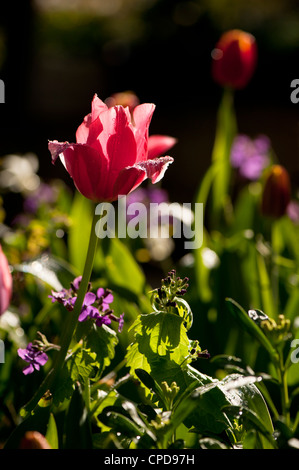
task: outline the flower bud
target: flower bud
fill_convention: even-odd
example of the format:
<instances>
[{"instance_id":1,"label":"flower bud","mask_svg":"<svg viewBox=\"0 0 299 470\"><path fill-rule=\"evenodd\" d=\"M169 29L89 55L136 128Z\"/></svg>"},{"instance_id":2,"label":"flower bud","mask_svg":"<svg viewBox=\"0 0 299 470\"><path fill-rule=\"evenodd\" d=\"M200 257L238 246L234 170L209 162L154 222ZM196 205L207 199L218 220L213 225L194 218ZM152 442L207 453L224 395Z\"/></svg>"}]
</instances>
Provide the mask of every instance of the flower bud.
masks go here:
<instances>
[{"instance_id":1,"label":"flower bud","mask_svg":"<svg viewBox=\"0 0 299 470\"><path fill-rule=\"evenodd\" d=\"M261 205L262 214L271 217L275 218L279 218L285 214L289 203L291 199L291 187L289 175L285 168L279 165L273 165L270 169L266 179L263 191L262 198L262 207Z\"/></svg>"},{"instance_id":2,"label":"flower bud","mask_svg":"<svg viewBox=\"0 0 299 470\"><path fill-rule=\"evenodd\" d=\"M28 431L24 436L21 441L20 445L20 449L51 449L51 448L48 442L44 436L40 433L36 431Z\"/></svg>"},{"instance_id":3,"label":"flower bud","mask_svg":"<svg viewBox=\"0 0 299 470\"><path fill-rule=\"evenodd\" d=\"M222 35L212 53L212 75L214 80L223 87L230 87L234 89L240 89L245 87L251 78L255 69L257 60L257 48L254 36L246 32L239 30L231 30L226 32Z\"/></svg>"}]
</instances>

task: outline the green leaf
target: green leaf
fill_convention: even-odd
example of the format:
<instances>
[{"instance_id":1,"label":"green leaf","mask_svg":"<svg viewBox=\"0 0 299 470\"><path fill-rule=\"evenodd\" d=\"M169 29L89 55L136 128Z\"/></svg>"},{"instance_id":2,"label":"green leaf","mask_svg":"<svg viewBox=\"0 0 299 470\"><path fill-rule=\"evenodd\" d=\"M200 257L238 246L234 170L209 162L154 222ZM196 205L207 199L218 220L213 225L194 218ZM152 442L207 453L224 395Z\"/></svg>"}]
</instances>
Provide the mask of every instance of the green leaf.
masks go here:
<instances>
[{"instance_id":1,"label":"green leaf","mask_svg":"<svg viewBox=\"0 0 299 470\"><path fill-rule=\"evenodd\" d=\"M135 336L135 342L130 345L127 352L127 364L134 376L135 369L143 369L150 374L153 368L157 369L164 366L163 372L167 374L169 368L173 365L174 367L183 363L188 355L188 350L189 342L184 325L184 319L177 315L169 313L159 312L144 315L140 315L133 325Z\"/></svg>"},{"instance_id":2,"label":"green leaf","mask_svg":"<svg viewBox=\"0 0 299 470\"><path fill-rule=\"evenodd\" d=\"M32 412L17 426L8 439L5 444L4 449L18 449L22 438L27 431L37 431L44 435L46 434L47 426L49 421L51 406L52 402L42 398Z\"/></svg>"},{"instance_id":3,"label":"green leaf","mask_svg":"<svg viewBox=\"0 0 299 470\"><path fill-rule=\"evenodd\" d=\"M245 405L246 401L242 407L232 405L230 406L224 407L224 411L230 415L230 414L239 418L247 434L249 432L249 436L247 441L245 434L245 448L251 448L250 446L254 446L253 448L272 449L276 449L276 445L273 436L273 427L270 431L265 424L262 419L256 412ZM252 430L255 434L255 440L252 439Z\"/></svg>"},{"instance_id":4,"label":"green leaf","mask_svg":"<svg viewBox=\"0 0 299 470\"><path fill-rule=\"evenodd\" d=\"M268 339L263 332L255 322L249 317L247 313L237 302L232 299L226 299L228 303L229 309L233 316L237 321L244 329L247 333L254 337L268 352L270 356L273 361L277 362L278 358L275 350Z\"/></svg>"},{"instance_id":5,"label":"green leaf","mask_svg":"<svg viewBox=\"0 0 299 470\"><path fill-rule=\"evenodd\" d=\"M67 362L67 367L69 371L71 380L74 382L76 381L83 382L87 379L95 375L95 371L98 365L96 358L96 354L89 349L83 349L83 348L76 351Z\"/></svg>"},{"instance_id":6,"label":"green leaf","mask_svg":"<svg viewBox=\"0 0 299 470\"><path fill-rule=\"evenodd\" d=\"M106 238L102 240L101 245L105 259L105 273L108 285L117 286L130 291L136 294L144 294L146 284L145 277L140 267L125 244L117 238Z\"/></svg>"},{"instance_id":7,"label":"green leaf","mask_svg":"<svg viewBox=\"0 0 299 470\"><path fill-rule=\"evenodd\" d=\"M87 410L84 401L80 384L77 383L75 387L69 407L66 419L65 438L65 442L64 449L92 449L92 440L91 429Z\"/></svg>"},{"instance_id":8,"label":"green leaf","mask_svg":"<svg viewBox=\"0 0 299 470\"><path fill-rule=\"evenodd\" d=\"M229 428L233 429L229 417L225 411L227 406L234 406L243 410L244 407L252 407L253 412L257 411L261 413L261 417L264 421L264 426L269 434L274 431L267 407L258 389L255 384L260 378L253 376L244 376L237 374L232 374L227 376L221 381L214 380L193 390L190 394L191 399L198 398L198 403L194 410L190 413L185 421L185 425L196 428L199 432L218 434ZM184 402L190 398L184 397L176 411L178 414L182 406L187 406Z\"/></svg>"},{"instance_id":9,"label":"green leaf","mask_svg":"<svg viewBox=\"0 0 299 470\"><path fill-rule=\"evenodd\" d=\"M109 366L111 362L115 355L115 348L118 343L118 338L116 332L110 328L106 325L102 325L99 329L94 324L92 330L88 334L86 341L87 347L94 353L97 363L98 371L98 375L102 374L105 368Z\"/></svg>"},{"instance_id":10,"label":"green leaf","mask_svg":"<svg viewBox=\"0 0 299 470\"><path fill-rule=\"evenodd\" d=\"M145 370L141 369L135 369L135 374L138 378L151 392L155 393L160 400L164 405L165 407L164 395L163 397L163 392L159 384L152 378L150 374L148 374Z\"/></svg>"},{"instance_id":11,"label":"green leaf","mask_svg":"<svg viewBox=\"0 0 299 470\"><path fill-rule=\"evenodd\" d=\"M86 198L76 191L74 197L70 215L71 219L71 226L68 233L68 238L69 258L70 262L80 273L83 272L89 239L89 233L92 217L92 206L91 201Z\"/></svg>"},{"instance_id":12,"label":"green leaf","mask_svg":"<svg viewBox=\"0 0 299 470\"><path fill-rule=\"evenodd\" d=\"M137 443L138 441L138 448L151 448L155 445L156 437L146 424L141 418L135 404L128 400L124 400L119 406L109 406L103 409L102 413L97 417L118 436L122 434L121 438L126 438L131 439Z\"/></svg>"},{"instance_id":13,"label":"green leaf","mask_svg":"<svg viewBox=\"0 0 299 470\"><path fill-rule=\"evenodd\" d=\"M216 133L213 151L212 154L212 162L216 163L218 167L218 171L215 177L213 187L213 214L219 217L221 211L227 199L229 189L231 168L230 161L230 153L231 147L237 128L234 110L233 99L233 92L229 89L225 89L223 95L218 112Z\"/></svg>"},{"instance_id":14,"label":"green leaf","mask_svg":"<svg viewBox=\"0 0 299 470\"><path fill-rule=\"evenodd\" d=\"M131 419L123 414L124 413L121 407L105 407L102 413L98 415L98 419L102 422L108 427L112 429L117 433L120 433L127 437L131 438L135 438L143 434L143 430L138 427Z\"/></svg>"},{"instance_id":15,"label":"green leaf","mask_svg":"<svg viewBox=\"0 0 299 470\"><path fill-rule=\"evenodd\" d=\"M71 281L73 280L76 275L75 271L68 263L63 260L47 254L43 254L43 255L32 260L18 265L13 265L13 270L16 271L30 274L43 282L47 284L57 291L61 290L64 286L68 286Z\"/></svg>"},{"instance_id":16,"label":"green leaf","mask_svg":"<svg viewBox=\"0 0 299 470\"><path fill-rule=\"evenodd\" d=\"M235 204L234 217L233 225L232 229L232 233L235 233L250 229L252 230L254 226L256 212L261 191L261 183L252 183L245 186L245 188L241 191Z\"/></svg>"},{"instance_id":17,"label":"green leaf","mask_svg":"<svg viewBox=\"0 0 299 470\"><path fill-rule=\"evenodd\" d=\"M58 449L59 447L58 433L55 419L53 413L51 413L49 419L46 435L45 436L49 444L52 449Z\"/></svg>"}]
</instances>

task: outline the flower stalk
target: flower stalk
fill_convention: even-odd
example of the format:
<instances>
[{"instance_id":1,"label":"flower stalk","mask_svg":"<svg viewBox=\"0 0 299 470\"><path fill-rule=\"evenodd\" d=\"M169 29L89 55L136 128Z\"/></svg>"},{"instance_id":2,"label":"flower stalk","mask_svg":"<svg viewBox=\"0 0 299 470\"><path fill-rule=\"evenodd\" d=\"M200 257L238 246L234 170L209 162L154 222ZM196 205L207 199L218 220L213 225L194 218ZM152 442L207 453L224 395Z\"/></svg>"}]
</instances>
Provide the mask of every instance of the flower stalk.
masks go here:
<instances>
[{"instance_id":1,"label":"flower stalk","mask_svg":"<svg viewBox=\"0 0 299 470\"><path fill-rule=\"evenodd\" d=\"M80 283L76 302L73 311L69 312L68 318L61 339L61 349L53 366L57 371L57 375L61 369L64 362L74 334L78 323L78 318L81 312L82 307L85 295L86 295L93 267L98 238L96 235L95 226L101 216L94 213L91 228L89 243L85 264L81 282Z\"/></svg>"},{"instance_id":2,"label":"flower stalk","mask_svg":"<svg viewBox=\"0 0 299 470\"><path fill-rule=\"evenodd\" d=\"M60 374L71 343L78 323L78 319L81 311L85 295L88 289L90 279L93 267L96 251L98 239L95 229L96 224L101 217L101 214L96 214L95 210L91 226L89 243L81 282L79 287L77 299L73 310L68 312L68 316L61 336L60 349L53 363L53 366L35 394L29 403L24 408L26 412L31 412L47 390L54 391L56 386L59 381Z\"/></svg>"}]
</instances>

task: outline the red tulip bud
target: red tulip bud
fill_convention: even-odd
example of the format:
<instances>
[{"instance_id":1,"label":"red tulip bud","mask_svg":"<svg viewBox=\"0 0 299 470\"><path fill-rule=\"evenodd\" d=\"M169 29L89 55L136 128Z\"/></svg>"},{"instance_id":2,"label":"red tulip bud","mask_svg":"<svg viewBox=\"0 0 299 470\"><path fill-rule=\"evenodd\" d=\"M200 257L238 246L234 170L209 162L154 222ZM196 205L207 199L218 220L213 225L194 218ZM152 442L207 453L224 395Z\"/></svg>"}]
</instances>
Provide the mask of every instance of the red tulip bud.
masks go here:
<instances>
[{"instance_id":1,"label":"red tulip bud","mask_svg":"<svg viewBox=\"0 0 299 470\"><path fill-rule=\"evenodd\" d=\"M285 168L279 165L273 165L270 169L266 179L263 191L262 198L262 211L263 215L269 216L274 218L278 218L284 215L290 202L291 198L291 187L289 175Z\"/></svg>"},{"instance_id":2,"label":"red tulip bud","mask_svg":"<svg viewBox=\"0 0 299 470\"><path fill-rule=\"evenodd\" d=\"M230 30L222 35L215 48L212 52L212 56L213 60L212 65L212 74L215 81L223 87L230 87L236 89L240 89L245 87L251 78L255 69L257 60L257 48L255 39L251 34L238 30Z\"/></svg>"}]
</instances>

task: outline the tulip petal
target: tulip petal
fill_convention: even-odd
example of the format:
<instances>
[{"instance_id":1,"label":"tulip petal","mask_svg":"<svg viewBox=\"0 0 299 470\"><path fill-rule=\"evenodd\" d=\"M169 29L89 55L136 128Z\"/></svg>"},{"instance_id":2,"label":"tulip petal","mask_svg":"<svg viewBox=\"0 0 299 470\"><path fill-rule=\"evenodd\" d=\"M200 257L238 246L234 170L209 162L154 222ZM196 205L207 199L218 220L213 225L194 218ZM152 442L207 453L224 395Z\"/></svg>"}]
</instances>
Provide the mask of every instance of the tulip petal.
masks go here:
<instances>
[{"instance_id":1,"label":"tulip petal","mask_svg":"<svg viewBox=\"0 0 299 470\"><path fill-rule=\"evenodd\" d=\"M95 94L92 101L92 108L91 115L92 121L93 121L98 118L100 114L108 109L107 105L99 98L98 98L97 94Z\"/></svg>"},{"instance_id":2,"label":"tulip petal","mask_svg":"<svg viewBox=\"0 0 299 470\"><path fill-rule=\"evenodd\" d=\"M133 113L134 129L136 142L137 146L137 157L136 162L145 161L148 157L148 132L153 113L155 109L155 104L145 103L135 107Z\"/></svg>"},{"instance_id":3,"label":"tulip petal","mask_svg":"<svg viewBox=\"0 0 299 470\"><path fill-rule=\"evenodd\" d=\"M85 117L82 123L78 128L76 132L76 143L88 143L86 144L91 145L96 141L97 137L103 128L101 123L98 119L100 114L108 109L107 105L98 98L95 94L92 103L92 108L91 112Z\"/></svg>"},{"instance_id":4,"label":"tulip petal","mask_svg":"<svg viewBox=\"0 0 299 470\"><path fill-rule=\"evenodd\" d=\"M55 162L58 156L59 156L69 174L73 179L76 187L84 196L92 200L97 201L106 200L107 168L107 162L104 156L90 146L83 144L69 144L68 142L60 143L56 141L51 141L48 146L52 156L53 162Z\"/></svg>"},{"instance_id":5,"label":"tulip petal","mask_svg":"<svg viewBox=\"0 0 299 470\"><path fill-rule=\"evenodd\" d=\"M148 141L148 159L153 159L162 155L166 152L177 143L177 139L174 138L170 136L162 135L150 135Z\"/></svg>"},{"instance_id":6,"label":"tulip petal","mask_svg":"<svg viewBox=\"0 0 299 470\"><path fill-rule=\"evenodd\" d=\"M132 166L124 169L118 176L114 186L114 188L112 200L117 198L118 196L122 196L128 194L140 185L146 178L146 171L141 168L136 166Z\"/></svg>"},{"instance_id":7,"label":"tulip petal","mask_svg":"<svg viewBox=\"0 0 299 470\"><path fill-rule=\"evenodd\" d=\"M109 184L112 186L119 171L134 164L136 160L136 144L132 125L130 121L130 114L128 108L124 108L121 106L116 106L102 113L99 117L103 127L103 131L99 134L98 139L104 152L107 157L109 164L109 175L110 179Z\"/></svg>"},{"instance_id":8,"label":"tulip petal","mask_svg":"<svg viewBox=\"0 0 299 470\"><path fill-rule=\"evenodd\" d=\"M169 156L165 156L156 159L140 162L130 167L125 168L119 175L116 181L114 188L114 197L117 198L117 196L127 194L137 188L146 178L150 178L152 181L152 183L156 183L162 179L167 168L173 162L173 158Z\"/></svg>"},{"instance_id":9,"label":"tulip petal","mask_svg":"<svg viewBox=\"0 0 299 470\"><path fill-rule=\"evenodd\" d=\"M49 141L48 144L48 148L51 154L52 159L52 163L55 164L57 159L68 147L74 145L67 142L59 142L56 140L52 141Z\"/></svg>"},{"instance_id":10,"label":"tulip petal","mask_svg":"<svg viewBox=\"0 0 299 470\"><path fill-rule=\"evenodd\" d=\"M174 160L172 157L168 156L164 156L164 157L157 158L138 163L136 166L138 166L146 172L146 177L151 179L152 183L156 183L160 181L163 177L168 167Z\"/></svg>"},{"instance_id":11,"label":"tulip petal","mask_svg":"<svg viewBox=\"0 0 299 470\"><path fill-rule=\"evenodd\" d=\"M88 145L75 144L72 146L67 148L64 152L64 156L66 168L70 175L72 177L77 188L83 195L89 199L96 201L106 200L107 174L107 162L104 156L102 155L96 150Z\"/></svg>"}]
</instances>

